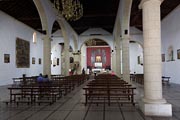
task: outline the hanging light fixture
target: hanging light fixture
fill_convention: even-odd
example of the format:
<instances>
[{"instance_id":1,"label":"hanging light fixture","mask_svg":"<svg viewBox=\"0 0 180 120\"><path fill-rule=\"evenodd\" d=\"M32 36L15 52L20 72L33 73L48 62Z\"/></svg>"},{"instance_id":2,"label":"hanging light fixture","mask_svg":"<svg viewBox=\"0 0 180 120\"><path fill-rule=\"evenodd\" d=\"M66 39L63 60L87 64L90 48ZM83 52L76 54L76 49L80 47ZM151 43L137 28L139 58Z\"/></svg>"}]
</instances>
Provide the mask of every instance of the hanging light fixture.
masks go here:
<instances>
[{"instance_id":1,"label":"hanging light fixture","mask_svg":"<svg viewBox=\"0 0 180 120\"><path fill-rule=\"evenodd\" d=\"M79 19L83 16L83 7L79 0L54 0L54 6L60 13L61 14L66 18L64 19L71 21L75 21Z\"/></svg>"}]
</instances>

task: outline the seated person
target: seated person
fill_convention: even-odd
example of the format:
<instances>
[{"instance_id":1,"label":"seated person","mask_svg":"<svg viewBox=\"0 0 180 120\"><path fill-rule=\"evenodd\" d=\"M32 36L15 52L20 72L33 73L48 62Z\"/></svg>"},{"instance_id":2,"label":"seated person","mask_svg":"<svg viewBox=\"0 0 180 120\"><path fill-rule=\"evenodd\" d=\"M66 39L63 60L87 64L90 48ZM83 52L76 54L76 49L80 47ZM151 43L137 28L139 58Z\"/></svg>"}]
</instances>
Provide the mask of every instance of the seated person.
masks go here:
<instances>
[{"instance_id":1,"label":"seated person","mask_svg":"<svg viewBox=\"0 0 180 120\"><path fill-rule=\"evenodd\" d=\"M111 75L115 75L115 72L113 71L112 70Z\"/></svg>"},{"instance_id":2,"label":"seated person","mask_svg":"<svg viewBox=\"0 0 180 120\"><path fill-rule=\"evenodd\" d=\"M85 75L85 69L83 67L82 72L82 74Z\"/></svg>"},{"instance_id":3,"label":"seated person","mask_svg":"<svg viewBox=\"0 0 180 120\"><path fill-rule=\"evenodd\" d=\"M49 80L48 75L46 75L43 77L41 73L40 74L37 78L37 82L49 82Z\"/></svg>"},{"instance_id":4,"label":"seated person","mask_svg":"<svg viewBox=\"0 0 180 120\"><path fill-rule=\"evenodd\" d=\"M48 75L45 75L44 79L43 77L43 82L49 82L49 80Z\"/></svg>"},{"instance_id":5,"label":"seated person","mask_svg":"<svg viewBox=\"0 0 180 120\"><path fill-rule=\"evenodd\" d=\"M43 82L43 78L44 79L41 73L40 73L38 77L37 78L37 82L39 83Z\"/></svg>"}]
</instances>

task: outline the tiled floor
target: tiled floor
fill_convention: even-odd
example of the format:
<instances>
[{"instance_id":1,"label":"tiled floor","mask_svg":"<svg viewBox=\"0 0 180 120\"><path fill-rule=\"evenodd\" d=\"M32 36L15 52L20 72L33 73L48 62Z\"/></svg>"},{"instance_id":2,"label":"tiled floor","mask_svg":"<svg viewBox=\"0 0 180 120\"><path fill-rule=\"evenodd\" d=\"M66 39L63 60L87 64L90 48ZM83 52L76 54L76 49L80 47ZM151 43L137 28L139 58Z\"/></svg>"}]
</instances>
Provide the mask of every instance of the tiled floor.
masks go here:
<instances>
[{"instance_id":1,"label":"tiled floor","mask_svg":"<svg viewBox=\"0 0 180 120\"><path fill-rule=\"evenodd\" d=\"M135 107L131 105L125 105L121 106L117 104L109 105L111 106L105 105L97 105L99 106L94 105L84 106L83 101L84 103L84 98L83 93L82 86L76 89L66 96L62 98L52 105L42 104L44 105L37 106L39 105L28 106L25 104L21 104L17 107L16 105L10 105L6 106L2 101L6 99L8 99L8 92L6 88L8 86L4 87L0 87L0 120L180 120L180 85L172 84L169 86L164 86L163 89L164 93L163 91L164 96L173 107L173 117L171 118L155 117L145 117L138 108L138 103ZM137 84L136 98L137 102L141 96L143 92L142 90L142 86L138 85Z\"/></svg>"}]
</instances>

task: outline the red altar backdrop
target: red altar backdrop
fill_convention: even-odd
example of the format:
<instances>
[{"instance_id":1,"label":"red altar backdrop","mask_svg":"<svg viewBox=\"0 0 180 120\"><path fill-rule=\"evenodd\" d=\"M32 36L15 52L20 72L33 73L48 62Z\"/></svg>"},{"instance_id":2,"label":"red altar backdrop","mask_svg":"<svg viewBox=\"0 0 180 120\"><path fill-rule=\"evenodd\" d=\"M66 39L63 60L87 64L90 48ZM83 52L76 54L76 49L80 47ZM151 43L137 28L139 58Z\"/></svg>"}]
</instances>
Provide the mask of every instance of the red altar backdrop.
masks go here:
<instances>
[{"instance_id":1,"label":"red altar backdrop","mask_svg":"<svg viewBox=\"0 0 180 120\"><path fill-rule=\"evenodd\" d=\"M111 51L110 47L87 47L87 67L96 68L96 67L100 67L109 69L111 68L110 64L111 66Z\"/></svg>"}]
</instances>

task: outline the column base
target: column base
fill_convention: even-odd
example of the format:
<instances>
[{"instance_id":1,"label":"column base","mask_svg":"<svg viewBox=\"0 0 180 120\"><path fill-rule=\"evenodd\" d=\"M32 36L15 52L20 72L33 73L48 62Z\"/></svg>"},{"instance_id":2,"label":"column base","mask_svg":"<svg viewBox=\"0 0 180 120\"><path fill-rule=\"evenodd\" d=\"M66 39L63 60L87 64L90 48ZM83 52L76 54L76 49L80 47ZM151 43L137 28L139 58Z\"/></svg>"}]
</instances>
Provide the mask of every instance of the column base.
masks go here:
<instances>
[{"instance_id":1,"label":"column base","mask_svg":"<svg viewBox=\"0 0 180 120\"><path fill-rule=\"evenodd\" d=\"M168 103L147 103L143 101L140 101L139 104L141 111L145 114L143 115L150 116L156 116L171 117L172 115L172 105Z\"/></svg>"}]
</instances>

